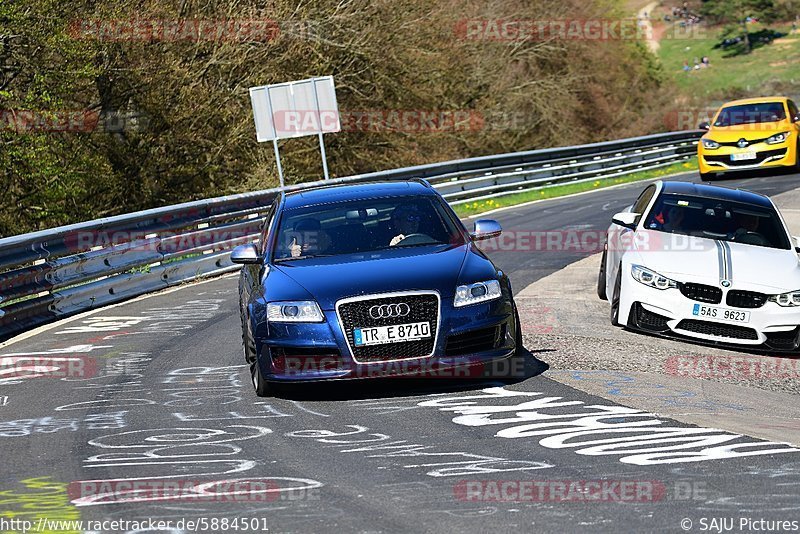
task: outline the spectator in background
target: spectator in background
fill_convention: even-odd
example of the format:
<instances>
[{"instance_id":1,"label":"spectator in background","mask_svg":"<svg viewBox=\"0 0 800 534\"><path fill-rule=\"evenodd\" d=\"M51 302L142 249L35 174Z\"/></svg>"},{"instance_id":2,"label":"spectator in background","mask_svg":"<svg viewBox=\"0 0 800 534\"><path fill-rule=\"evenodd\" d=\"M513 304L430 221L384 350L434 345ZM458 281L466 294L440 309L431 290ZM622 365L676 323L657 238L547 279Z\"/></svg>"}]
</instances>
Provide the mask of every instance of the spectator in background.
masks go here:
<instances>
[{"instance_id":1,"label":"spectator in background","mask_svg":"<svg viewBox=\"0 0 800 534\"><path fill-rule=\"evenodd\" d=\"M689 64L688 59L685 59L683 65L683 71L688 72L692 69L690 67Z\"/></svg>"},{"instance_id":2,"label":"spectator in background","mask_svg":"<svg viewBox=\"0 0 800 534\"><path fill-rule=\"evenodd\" d=\"M703 56L702 61L702 66L708 68L706 67L710 67L710 58L707 56Z\"/></svg>"}]
</instances>

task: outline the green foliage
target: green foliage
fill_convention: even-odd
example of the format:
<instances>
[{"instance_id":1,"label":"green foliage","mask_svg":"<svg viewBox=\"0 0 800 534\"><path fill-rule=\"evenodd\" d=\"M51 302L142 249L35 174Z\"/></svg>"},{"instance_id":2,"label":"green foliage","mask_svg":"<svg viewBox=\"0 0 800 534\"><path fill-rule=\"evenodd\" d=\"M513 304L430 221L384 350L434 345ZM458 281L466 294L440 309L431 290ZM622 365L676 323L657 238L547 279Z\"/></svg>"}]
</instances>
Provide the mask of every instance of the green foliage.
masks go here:
<instances>
[{"instance_id":1,"label":"green foliage","mask_svg":"<svg viewBox=\"0 0 800 534\"><path fill-rule=\"evenodd\" d=\"M778 6L774 0L705 0L702 4L700 12L704 16L708 18L713 22L723 24L733 23L738 24L745 20L748 17L756 18L765 22L769 22L775 19L778 15Z\"/></svg>"},{"instance_id":2,"label":"green foliage","mask_svg":"<svg viewBox=\"0 0 800 534\"><path fill-rule=\"evenodd\" d=\"M774 0L707 0L702 3L701 12L709 22L726 25L725 29L722 35L724 39L738 36L742 38L741 45L736 47L732 52L739 53L750 53L752 49L748 19L755 19L764 23L769 23L777 19L781 10Z\"/></svg>"},{"instance_id":3,"label":"green foliage","mask_svg":"<svg viewBox=\"0 0 800 534\"><path fill-rule=\"evenodd\" d=\"M335 77L341 112L467 111L480 119L472 127L430 132L352 129L325 137L329 166L335 176L501 152L575 144L648 133L661 129L662 105L670 99L661 68L642 44L628 41L501 41L465 39L457 33L458 23L465 19L502 20L590 19L626 16L616 0L508 0L490 5L472 0L445 0L434 3L415 0L340 0L245 2L230 0L128 0L100 3L83 0L0 0L0 110L32 111L45 118L50 113L87 111L99 124L92 132L20 131L0 125L0 236L194 199L275 186L277 179L271 146L256 143L247 87L329 74ZM281 29L275 39L109 39L107 33L91 34L86 28L118 27L120 21L196 20L216 21L231 20L278 21ZM289 183L321 179L322 170L315 137L281 141L282 158ZM111 118L127 117L121 128Z\"/></svg>"},{"instance_id":4,"label":"green foliage","mask_svg":"<svg viewBox=\"0 0 800 534\"><path fill-rule=\"evenodd\" d=\"M796 68L800 60L800 35L788 35L761 47L757 47L749 54L732 54L718 45L723 37L718 33L710 29L706 37L690 40L662 40L659 55L665 71L685 97L679 107L681 111L709 106L714 107L732 99L777 94L796 95L800 90L800 78ZM710 57L711 68L683 72L682 67L684 61L703 56ZM774 25L775 30L789 34L790 25ZM754 30L763 26L754 24Z\"/></svg>"}]
</instances>

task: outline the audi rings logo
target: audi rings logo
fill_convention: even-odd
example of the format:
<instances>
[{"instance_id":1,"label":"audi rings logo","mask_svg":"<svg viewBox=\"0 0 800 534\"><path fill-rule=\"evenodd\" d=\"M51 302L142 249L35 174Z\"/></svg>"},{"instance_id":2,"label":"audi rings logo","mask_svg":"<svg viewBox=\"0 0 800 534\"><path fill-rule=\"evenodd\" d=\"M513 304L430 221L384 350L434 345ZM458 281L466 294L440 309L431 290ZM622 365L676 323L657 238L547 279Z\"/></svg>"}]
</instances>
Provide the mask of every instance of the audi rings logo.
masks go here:
<instances>
[{"instance_id":1,"label":"audi rings logo","mask_svg":"<svg viewBox=\"0 0 800 534\"><path fill-rule=\"evenodd\" d=\"M369 308L369 314L371 318L375 319L392 318L403 317L408 316L411 310L410 307L407 303L400 303L396 304L376 305Z\"/></svg>"}]
</instances>

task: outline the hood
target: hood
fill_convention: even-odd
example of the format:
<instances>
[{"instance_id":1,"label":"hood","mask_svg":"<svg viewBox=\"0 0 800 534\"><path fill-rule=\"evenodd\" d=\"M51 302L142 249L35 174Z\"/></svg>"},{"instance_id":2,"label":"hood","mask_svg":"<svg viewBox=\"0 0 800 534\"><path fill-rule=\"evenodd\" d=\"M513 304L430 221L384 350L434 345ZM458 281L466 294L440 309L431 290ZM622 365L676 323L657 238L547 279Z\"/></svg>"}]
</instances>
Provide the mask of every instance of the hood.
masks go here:
<instances>
[{"instance_id":1,"label":"hood","mask_svg":"<svg viewBox=\"0 0 800 534\"><path fill-rule=\"evenodd\" d=\"M453 296L457 285L476 281L480 278L466 280L467 277L494 276L496 271L490 261L476 252L471 244L457 246L414 248L382 251L364 254L340 256L283 262L276 265L276 269L304 288L326 310L333 310L337 301L343 298L369 294L413 290L437 290L443 298Z\"/></svg>"},{"instance_id":2,"label":"hood","mask_svg":"<svg viewBox=\"0 0 800 534\"><path fill-rule=\"evenodd\" d=\"M735 142L743 138L749 141L755 140L764 139L776 134L792 130L792 123L787 119L779 121L767 123L753 124L743 124L734 126L722 127L713 126L709 131L706 137L718 142Z\"/></svg>"},{"instance_id":3,"label":"hood","mask_svg":"<svg viewBox=\"0 0 800 534\"><path fill-rule=\"evenodd\" d=\"M695 281L717 286L724 277L732 282L731 289L743 289L773 294L800 289L800 267L797 254L792 250L779 249L653 231L641 230L637 232L633 248L635 255L632 261L678 281Z\"/></svg>"}]
</instances>

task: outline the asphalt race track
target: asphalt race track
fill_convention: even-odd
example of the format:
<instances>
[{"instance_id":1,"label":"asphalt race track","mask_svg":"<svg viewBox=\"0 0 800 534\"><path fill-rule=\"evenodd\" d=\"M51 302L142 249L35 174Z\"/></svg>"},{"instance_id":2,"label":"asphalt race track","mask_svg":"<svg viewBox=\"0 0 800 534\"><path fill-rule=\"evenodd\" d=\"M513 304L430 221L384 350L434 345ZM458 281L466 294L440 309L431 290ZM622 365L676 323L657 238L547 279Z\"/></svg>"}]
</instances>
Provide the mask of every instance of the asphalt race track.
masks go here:
<instances>
[{"instance_id":1,"label":"asphalt race track","mask_svg":"<svg viewBox=\"0 0 800 534\"><path fill-rule=\"evenodd\" d=\"M39 531L157 532L134 522L170 522L171 532L401 532L675 532L716 530L714 520L734 521L733 532L782 529L776 521L800 522L800 448L727 431L724 424L695 426L581 391L549 377L565 370L548 365L548 355L560 347L541 348L530 331L525 337L530 349L525 376L511 382L428 378L336 384L289 389L272 399L256 398L242 354L236 276L229 276L145 297L63 321L13 340L0 349L0 358L49 358L67 376L0 376L0 440L3 452L0 521L84 520L83 528L44 528ZM509 232L583 230L603 230L613 214L631 203L644 186L640 183L508 209L491 215ZM591 253L568 250L499 250L489 253L510 276L516 293ZM773 195L800 187L800 175L781 175L719 182ZM92 528L96 521L114 519L130 523ZM5 523L0 522L0 531L23 530ZM181 489L180 496L166 491L170 484Z\"/></svg>"}]
</instances>

